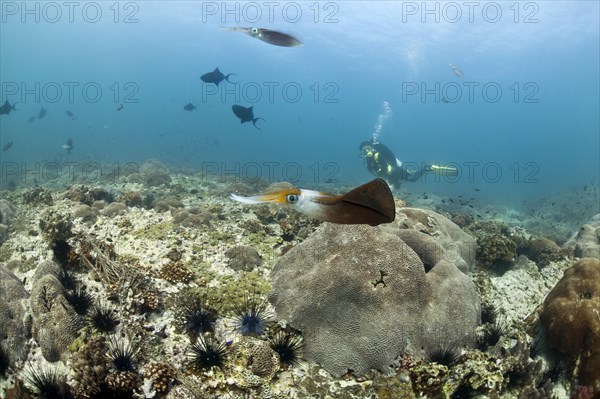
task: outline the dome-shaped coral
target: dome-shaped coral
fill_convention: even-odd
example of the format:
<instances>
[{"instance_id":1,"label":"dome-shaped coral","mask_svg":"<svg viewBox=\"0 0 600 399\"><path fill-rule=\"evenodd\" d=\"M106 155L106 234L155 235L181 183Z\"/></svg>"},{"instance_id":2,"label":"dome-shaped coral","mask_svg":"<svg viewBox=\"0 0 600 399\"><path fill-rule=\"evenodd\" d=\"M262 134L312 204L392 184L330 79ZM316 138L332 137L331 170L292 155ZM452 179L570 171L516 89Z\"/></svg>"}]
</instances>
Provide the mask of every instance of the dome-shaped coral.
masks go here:
<instances>
[{"instance_id":1,"label":"dome-shaped coral","mask_svg":"<svg viewBox=\"0 0 600 399\"><path fill-rule=\"evenodd\" d=\"M575 263L572 267L566 270L563 277L547 296L541 315L541 322L545 329L546 341L549 348L561 354L575 358L579 358L579 380L582 385L594 385L600 383L600 260L593 258L584 258Z\"/></svg>"},{"instance_id":2,"label":"dome-shaped coral","mask_svg":"<svg viewBox=\"0 0 600 399\"><path fill-rule=\"evenodd\" d=\"M465 269L467 264L459 256L452 256L438 247L429 247L430 242L417 239L420 233L425 238L430 236L415 231L404 241L390 229L360 225L337 225L325 223L305 241L290 250L279 260L272 271L273 287L270 298L279 318L287 321L291 327L303 332L305 358L319 363L334 376L340 376L350 370L360 375L372 369L386 371L398 356L405 351L422 358L427 349L435 345L472 346L475 341L475 329L480 320L480 307L478 295L472 282L450 259L461 259ZM426 255L429 249L440 252L440 257ZM432 264L426 267L419 255L422 251L421 257ZM438 338L443 331L443 342Z\"/></svg>"}]
</instances>

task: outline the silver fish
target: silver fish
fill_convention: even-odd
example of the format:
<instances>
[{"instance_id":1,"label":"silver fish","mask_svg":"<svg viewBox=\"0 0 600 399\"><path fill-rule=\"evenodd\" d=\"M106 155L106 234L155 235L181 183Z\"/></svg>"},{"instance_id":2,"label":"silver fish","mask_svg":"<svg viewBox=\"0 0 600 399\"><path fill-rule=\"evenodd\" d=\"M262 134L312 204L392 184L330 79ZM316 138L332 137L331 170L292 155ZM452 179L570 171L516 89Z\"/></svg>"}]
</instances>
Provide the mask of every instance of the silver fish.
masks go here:
<instances>
[{"instance_id":1,"label":"silver fish","mask_svg":"<svg viewBox=\"0 0 600 399\"><path fill-rule=\"evenodd\" d=\"M233 28L224 27L223 30L230 31L241 32L260 40L273 45L285 47L297 47L303 45L302 41L295 37L288 34L273 30L258 28L233 27Z\"/></svg>"}]
</instances>

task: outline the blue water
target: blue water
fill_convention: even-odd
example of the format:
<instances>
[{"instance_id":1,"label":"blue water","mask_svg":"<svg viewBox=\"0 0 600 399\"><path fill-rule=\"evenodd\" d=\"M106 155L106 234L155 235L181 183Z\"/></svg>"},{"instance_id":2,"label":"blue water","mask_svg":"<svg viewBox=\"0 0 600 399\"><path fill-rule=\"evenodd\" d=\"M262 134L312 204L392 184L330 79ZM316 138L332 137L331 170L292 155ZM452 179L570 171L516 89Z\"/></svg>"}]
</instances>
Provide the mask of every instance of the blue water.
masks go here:
<instances>
[{"instance_id":1,"label":"blue water","mask_svg":"<svg viewBox=\"0 0 600 399\"><path fill-rule=\"evenodd\" d=\"M16 111L0 117L0 144L12 141L14 147L0 153L3 185L22 169L34 173L46 163L137 164L154 157L169 165L292 181L309 188L324 181L363 182L371 178L358 155L358 143L371 138L386 100L393 114L384 121L379 137L402 161L450 163L460 166L461 174L455 181L442 180L403 184L402 190L412 192L432 191L446 196L479 189L478 196L504 201L544 196L598 182L600 168L599 77L599 3L591 1L556 1L475 3L472 16L463 2L275 2L272 20L265 2L245 3L155 1L139 2L75 2L72 20L64 3L2 1L0 48L1 101L18 102ZM290 49L275 46L219 27L256 26L293 33L302 39L304 46ZM261 132L248 123L242 125L231 111L231 104L253 105ZM217 67L232 78L233 84L222 83L217 93L199 77ZM43 106L49 111L44 119L27 122ZM75 146L69 155L60 146L72 137ZM182 110L189 101L199 106L196 112ZM453 63L464 75L457 77L448 64ZM74 112L76 120L67 119L65 110ZM443 103L444 95L456 100ZM421 88L431 90L423 98ZM263 18L253 20L258 10ZM70 99L68 86L75 87ZM268 86L275 87L270 99Z\"/></svg>"}]
</instances>

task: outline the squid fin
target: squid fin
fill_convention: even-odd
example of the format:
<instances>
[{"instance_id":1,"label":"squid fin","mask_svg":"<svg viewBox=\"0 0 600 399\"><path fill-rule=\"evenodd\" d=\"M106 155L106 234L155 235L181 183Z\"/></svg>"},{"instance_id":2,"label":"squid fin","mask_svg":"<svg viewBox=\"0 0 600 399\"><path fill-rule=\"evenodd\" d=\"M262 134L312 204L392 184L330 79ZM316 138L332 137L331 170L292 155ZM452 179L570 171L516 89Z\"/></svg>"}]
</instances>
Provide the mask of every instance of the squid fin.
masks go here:
<instances>
[{"instance_id":1,"label":"squid fin","mask_svg":"<svg viewBox=\"0 0 600 399\"><path fill-rule=\"evenodd\" d=\"M395 204L391 190L387 183L383 179L377 178L352 190L341 197L341 201L361 207L367 212L379 216L374 218L374 220L382 220L376 224L384 223L389 223L395 220Z\"/></svg>"}]
</instances>

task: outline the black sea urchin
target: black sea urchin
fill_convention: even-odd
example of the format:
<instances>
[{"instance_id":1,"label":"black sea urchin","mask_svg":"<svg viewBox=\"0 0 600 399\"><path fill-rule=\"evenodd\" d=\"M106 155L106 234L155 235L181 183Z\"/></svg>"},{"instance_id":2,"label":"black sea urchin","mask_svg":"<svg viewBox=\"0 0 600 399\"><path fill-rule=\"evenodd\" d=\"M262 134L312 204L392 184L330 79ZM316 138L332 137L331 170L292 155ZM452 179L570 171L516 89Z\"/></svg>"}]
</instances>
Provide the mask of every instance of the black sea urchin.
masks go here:
<instances>
[{"instance_id":1,"label":"black sea urchin","mask_svg":"<svg viewBox=\"0 0 600 399\"><path fill-rule=\"evenodd\" d=\"M489 303L484 303L481 307L481 323L484 324L489 323L493 323L497 320L498 312L496 308L493 304Z\"/></svg>"},{"instance_id":2,"label":"black sea urchin","mask_svg":"<svg viewBox=\"0 0 600 399\"><path fill-rule=\"evenodd\" d=\"M58 372L58 368L54 367L44 367L34 368L30 365L23 373L24 380L28 384L28 388L40 399L71 399L73 396L70 388L66 381L66 377Z\"/></svg>"},{"instance_id":3,"label":"black sea urchin","mask_svg":"<svg viewBox=\"0 0 600 399\"><path fill-rule=\"evenodd\" d=\"M69 244L66 240L60 240L56 241L55 240L52 250L56 259L61 266L64 267L68 265L68 255L71 250L71 246Z\"/></svg>"},{"instance_id":4,"label":"black sea urchin","mask_svg":"<svg viewBox=\"0 0 600 399\"><path fill-rule=\"evenodd\" d=\"M209 332L214 332L214 328L218 315L218 309L209 305L206 295L198 296L199 295L194 295L187 299L183 302L178 312L178 319L179 323L192 337L201 334Z\"/></svg>"},{"instance_id":5,"label":"black sea urchin","mask_svg":"<svg viewBox=\"0 0 600 399\"><path fill-rule=\"evenodd\" d=\"M471 386L464 383L462 383L450 396L451 399L469 399L474 398L479 395L478 394L476 390L471 387Z\"/></svg>"},{"instance_id":6,"label":"black sea urchin","mask_svg":"<svg viewBox=\"0 0 600 399\"><path fill-rule=\"evenodd\" d=\"M239 308L235 317L235 326L242 335L262 335L265 331L267 322L272 318L272 314L268 309L266 300L261 300L254 295L246 298L244 304L243 308Z\"/></svg>"},{"instance_id":7,"label":"black sea urchin","mask_svg":"<svg viewBox=\"0 0 600 399\"><path fill-rule=\"evenodd\" d=\"M0 376L4 376L9 367L9 359L7 351L5 350L3 345L0 344Z\"/></svg>"},{"instance_id":8,"label":"black sea urchin","mask_svg":"<svg viewBox=\"0 0 600 399\"><path fill-rule=\"evenodd\" d=\"M302 350L302 345L303 341L301 336L297 334L284 332L285 331L278 331L269 342L271 347L279 356L281 364L287 367L292 367L298 363L300 359Z\"/></svg>"},{"instance_id":9,"label":"black sea urchin","mask_svg":"<svg viewBox=\"0 0 600 399\"><path fill-rule=\"evenodd\" d=\"M135 360L138 350L134 348L127 338L124 338L116 336L111 336L108 341L107 357L109 358L112 368L118 372L123 372L134 371L136 368Z\"/></svg>"},{"instance_id":10,"label":"black sea urchin","mask_svg":"<svg viewBox=\"0 0 600 399\"><path fill-rule=\"evenodd\" d=\"M450 344L445 344L441 342L437 342L432 349L427 350L426 355L428 362L436 363L444 365L449 366L456 362L460 357L460 349L454 345Z\"/></svg>"},{"instance_id":11,"label":"black sea urchin","mask_svg":"<svg viewBox=\"0 0 600 399\"><path fill-rule=\"evenodd\" d=\"M191 367L197 370L204 369L208 369L215 366L222 366L227 354L227 347L225 343L219 341L211 335L199 335L192 345L188 357Z\"/></svg>"},{"instance_id":12,"label":"black sea urchin","mask_svg":"<svg viewBox=\"0 0 600 399\"><path fill-rule=\"evenodd\" d=\"M114 331L119 322L117 318L115 309L108 305L101 303L94 305L91 310L88 318L94 328L101 332L110 333Z\"/></svg>"},{"instance_id":13,"label":"black sea urchin","mask_svg":"<svg viewBox=\"0 0 600 399\"><path fill-rule=\"evenodd\" d=\"M68 292L65 296L67 300L71 305L77 314L81 315L85 315L88 311L92 305L94 300L93 296L89 293L82 287L77 287L76 289Z\"/></svg>"},{"instance_id":14,"label":"black sea urchin","mask_svg":"<svg viewBox=\"0 0 600 399\"><path fill-rule=\"evenodd\" d=\"M507 330L506 326L503 321L498 320L494 323L489 325L489 328L484 331L483 335L478 336L477 342L477 346L482 352L493 346L497 344L501 337L506 334Z\"/></svg>"}]
</instances>

